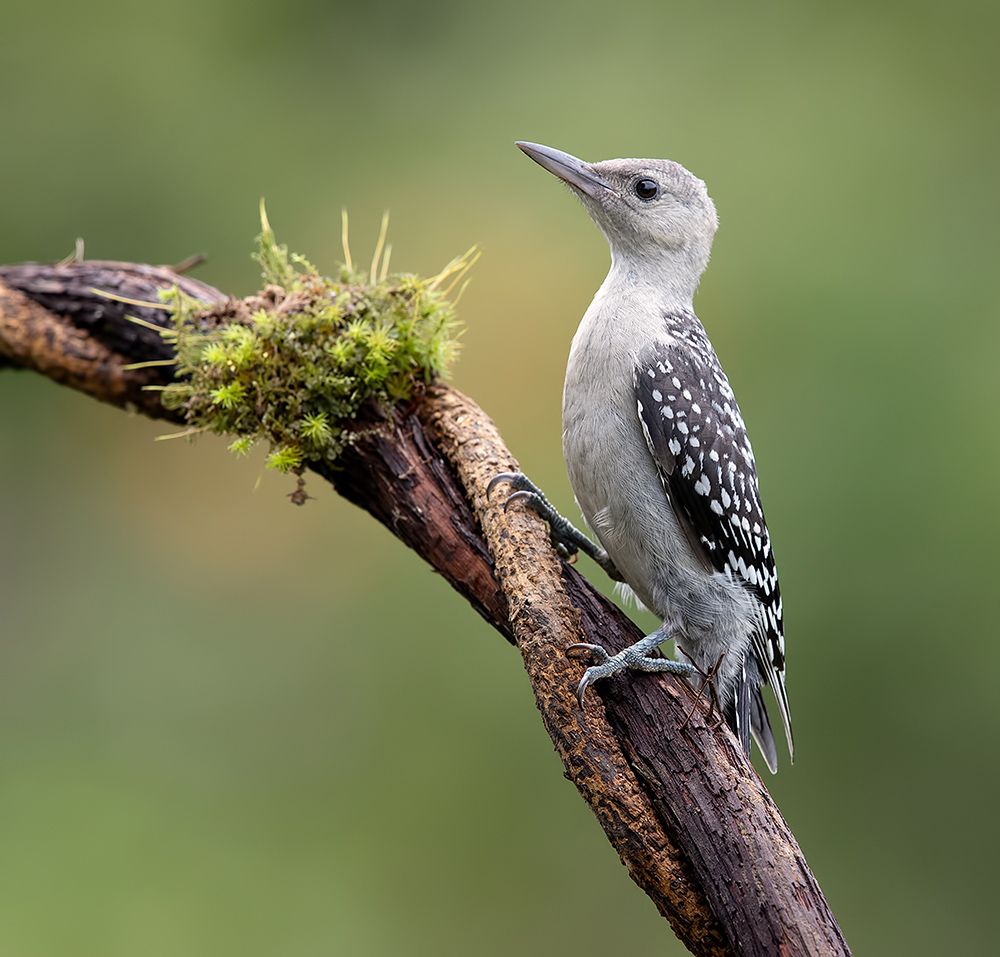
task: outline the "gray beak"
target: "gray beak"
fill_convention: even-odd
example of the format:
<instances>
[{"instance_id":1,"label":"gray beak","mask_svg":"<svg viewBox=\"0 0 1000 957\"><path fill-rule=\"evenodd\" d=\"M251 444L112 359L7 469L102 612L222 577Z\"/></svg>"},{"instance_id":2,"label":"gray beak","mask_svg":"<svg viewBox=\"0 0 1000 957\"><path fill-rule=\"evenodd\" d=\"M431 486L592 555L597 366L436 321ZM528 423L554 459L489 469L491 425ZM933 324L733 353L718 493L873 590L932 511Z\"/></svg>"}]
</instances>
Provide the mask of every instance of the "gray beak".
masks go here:
<instances>
[{"instance_id":1,"label":"gray beak","mask_svg":"<svg viewBox=\"0 0 1000 957\"><path fill-rule=\"evenodd\" d=\"M545 169L570 185L590 196L595 197L605 190L614 188L597 174L591 165L565 152L542 145L528 142L519 141L515 144L528 156Z\"/></svg>"}]
</instances>

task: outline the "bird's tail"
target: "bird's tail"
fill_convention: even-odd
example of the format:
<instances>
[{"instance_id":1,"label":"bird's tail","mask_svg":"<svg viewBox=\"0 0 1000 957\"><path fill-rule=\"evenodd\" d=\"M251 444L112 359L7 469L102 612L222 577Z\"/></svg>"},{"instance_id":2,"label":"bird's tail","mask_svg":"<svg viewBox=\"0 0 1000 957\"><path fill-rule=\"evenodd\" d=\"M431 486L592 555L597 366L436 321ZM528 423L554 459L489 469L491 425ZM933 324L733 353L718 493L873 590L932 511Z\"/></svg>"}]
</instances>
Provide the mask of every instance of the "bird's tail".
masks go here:
<instances>
[{"instance_id":1,"label":"bird's tail","mask_svg":"<svg viewBox=\"0 0 1000 957\"><path fill-rule=\"evenodd\" d=\"M735 694L726 715L729 724L739 739L745 753L749 758L751 738L758 747L771 773L777 773L777 750L763 696L762 689L765 682L754 654L749 649L736 682Z\"/></svg>"}]
</instances>

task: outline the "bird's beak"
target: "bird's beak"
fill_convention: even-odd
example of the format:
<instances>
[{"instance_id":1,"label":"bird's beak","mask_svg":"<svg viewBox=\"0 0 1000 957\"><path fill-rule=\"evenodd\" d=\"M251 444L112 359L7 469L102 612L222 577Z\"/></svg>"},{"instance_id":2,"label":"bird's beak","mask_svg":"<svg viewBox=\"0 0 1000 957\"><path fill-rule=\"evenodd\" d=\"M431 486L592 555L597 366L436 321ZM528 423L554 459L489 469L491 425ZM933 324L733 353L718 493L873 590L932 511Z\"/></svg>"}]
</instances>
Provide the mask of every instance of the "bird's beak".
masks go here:
<instances>
[{"instance_id":1,"label":"bird's beak","mask_svg":"<svg viewBox=\"0 0 1000 957\"><path fill-rule=\"evenodd\" d=\"M515 144L528 156L545 169L572 186L592 197L596 197L604 190L609 190L614 188L598 175L591 165L565 152L542 145L528 142L519 141Z\"/></svg>"}]
</instances>

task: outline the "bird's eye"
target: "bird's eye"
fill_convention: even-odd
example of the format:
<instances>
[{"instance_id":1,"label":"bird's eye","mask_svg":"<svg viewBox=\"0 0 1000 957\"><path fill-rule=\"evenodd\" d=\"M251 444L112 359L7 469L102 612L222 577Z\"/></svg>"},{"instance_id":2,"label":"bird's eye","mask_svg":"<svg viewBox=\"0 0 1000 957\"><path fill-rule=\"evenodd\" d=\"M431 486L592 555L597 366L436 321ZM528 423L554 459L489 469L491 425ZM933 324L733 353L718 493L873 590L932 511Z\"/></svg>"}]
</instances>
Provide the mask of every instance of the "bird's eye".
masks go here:
<instances>
[{"instance_id":1,"label":"bird's eye","mask_svg":"<svg viewBox=\"0 0 1000 957\"><path fill-rule=\"evenodd\" d=\"M633 188L636 196L641 199L646 201L654 199L660 194L660 188L655 180L648 178L640 178L635 183Z\"/></svg>"}]
</instances>

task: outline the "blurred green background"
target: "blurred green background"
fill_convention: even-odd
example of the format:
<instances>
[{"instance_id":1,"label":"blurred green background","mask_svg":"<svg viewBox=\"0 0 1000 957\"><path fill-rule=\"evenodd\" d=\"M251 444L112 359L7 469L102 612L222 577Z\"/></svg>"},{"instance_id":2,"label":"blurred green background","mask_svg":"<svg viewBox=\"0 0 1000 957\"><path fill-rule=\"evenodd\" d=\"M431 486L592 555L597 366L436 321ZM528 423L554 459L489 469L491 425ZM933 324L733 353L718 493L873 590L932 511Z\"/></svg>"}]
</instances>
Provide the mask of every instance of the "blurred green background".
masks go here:
<instances>
[{"instance_id":1,"label":"blurred green background","mask_svg":"<svg viewBox=\"0 0 1000 957\"><path fill-rule=\"evenodd\" d=\"M569 194L513 148L514 138L539 140L591 158L669 155L707 179L723 223L698 303L750 421L782 574L799 762L769 782L858 954L988 953L995 947L998 754L997 419L998 84L996 4L610 4L310 3L4 3L0 37L0 262L61 259L83 235L88 256L160 263L207 251L199 277L236 294L256 288L249 253L262 194L281 238L326 267L339 260L339 209L351 209L356 254L371 248L382 209L392 209L393 266L428 273L475 242L485 251L460 309L468 327L455 381L494 415L515 453L565 512L575 515L560 456L560 384L570 336L607 267L604 243ZM21 957L216 955L681 953L663 921L633 885L557 764L515 653L385 530L313 481L308 508L288 505L292 483L227 455L222 441L153 444L165 427L121 414L28 374L0 374L0 954Z\"/></svg>"}]
</instances>

